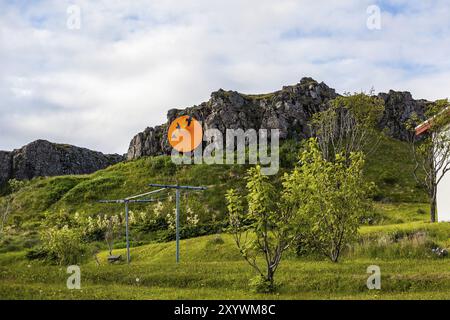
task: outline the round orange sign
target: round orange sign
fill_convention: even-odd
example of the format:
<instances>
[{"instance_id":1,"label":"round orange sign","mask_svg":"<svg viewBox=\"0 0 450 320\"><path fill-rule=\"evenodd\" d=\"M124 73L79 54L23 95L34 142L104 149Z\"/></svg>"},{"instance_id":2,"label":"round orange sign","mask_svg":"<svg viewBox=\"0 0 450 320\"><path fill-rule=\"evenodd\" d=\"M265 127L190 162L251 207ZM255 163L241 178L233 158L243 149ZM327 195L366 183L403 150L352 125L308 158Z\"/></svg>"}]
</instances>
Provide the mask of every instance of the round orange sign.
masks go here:
<instances>
[{"instance_id":1,"label":"round orange sign","mask_svg":"<svg viewBox=\"0 0 450 320\"><path fill-rule=\"evenodd\" d=\"M189 152L193 150L199 146L202 141L203 136L202 127L198 121L192 117L187 115L185 116L181 116L174 120L169 127L168 134L168 140L171 146L175 149L180 152Z\"/></svg>"}]
</instances>

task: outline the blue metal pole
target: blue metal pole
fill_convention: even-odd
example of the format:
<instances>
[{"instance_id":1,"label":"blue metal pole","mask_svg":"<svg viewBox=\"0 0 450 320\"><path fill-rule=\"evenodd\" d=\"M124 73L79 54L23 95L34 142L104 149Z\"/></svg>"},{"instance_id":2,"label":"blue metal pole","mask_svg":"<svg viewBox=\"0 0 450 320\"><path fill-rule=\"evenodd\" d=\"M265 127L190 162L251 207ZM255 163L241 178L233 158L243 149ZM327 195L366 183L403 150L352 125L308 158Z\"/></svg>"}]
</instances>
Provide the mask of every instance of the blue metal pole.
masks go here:
<instances>
[{"instance_id":1,"label":"blue metal pole","mask_svg":"<svg viewBox=\"0 0 450 320\"><path fill-rule=\"evenodd\" d=\"M130 251L129 234L129 214L128 201L125 201L125 209L126 227L126 236L127 254L127 262L129 265L130 261Z\"/></svg>"},{"instance_id":2,"label":"blue metal pole","mask_svg":"<svg viewBox=\"0 0 450 320\"><path fill-rule=\"evenodd\" d=\"M176 191L176 263L179 263L180 257L180 232L179 228L180 224L179 222L180 218L180 189L177 188Z\"/></svg>"}]
</instances>

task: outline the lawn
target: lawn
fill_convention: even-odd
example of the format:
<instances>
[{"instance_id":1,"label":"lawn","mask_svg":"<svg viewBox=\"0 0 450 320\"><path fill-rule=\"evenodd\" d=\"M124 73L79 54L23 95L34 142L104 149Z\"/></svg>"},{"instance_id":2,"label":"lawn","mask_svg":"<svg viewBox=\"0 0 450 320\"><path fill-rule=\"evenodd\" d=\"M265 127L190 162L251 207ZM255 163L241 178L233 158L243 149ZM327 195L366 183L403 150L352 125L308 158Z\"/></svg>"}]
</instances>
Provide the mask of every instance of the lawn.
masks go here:
<instances>
[{"instance_id":1,"label":"lawn","mask_svg":"<svg viewBox=\"0 0 450 320\"><path fill-rule=\"evenodd\" d=\"M131 250L132 260L131 264L122 263L113 265L106 263L107 252L98 253L99 265L90 256L81 266L81 290L70 290L66 288L67 273L65 267L53 266L36 261L28 261L22 252L7 253L0 255L0 299L7 299L446 299L450 298L450 259L424 258L394 259L381 256L376 258L344 256L342 261L336 264L319 258L299 258L289 252L277 273L277 280L280 284L278 293L268 295L252 293L247 282L255 275L248 265L241 259L230 235L222 234L183 240L181 244L181 264L175 264L175 243L152 244L136 247ZM367 290L366 283L369 274L366 273L367 266L376 264L381 268L382 278L382 290ZM448 234L450 230L446 225L437 225L441 232ZM366 233L379 227L368 227L361 230ZM115 250L115 254L125 255L125 250ZM224 241L217 241L218 236Z\"/></svg>"}]
</instances>

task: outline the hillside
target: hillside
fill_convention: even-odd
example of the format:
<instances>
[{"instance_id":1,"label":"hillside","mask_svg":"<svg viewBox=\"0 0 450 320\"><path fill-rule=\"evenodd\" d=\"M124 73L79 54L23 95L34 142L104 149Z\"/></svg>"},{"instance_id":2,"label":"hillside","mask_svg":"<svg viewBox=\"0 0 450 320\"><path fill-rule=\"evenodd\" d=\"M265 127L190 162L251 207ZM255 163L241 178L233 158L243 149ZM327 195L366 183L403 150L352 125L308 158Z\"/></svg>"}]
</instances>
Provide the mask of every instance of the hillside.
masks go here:
<instances>
[{"instance_id":1,"label":"hillside","mask_svg":"<svg viewBox=\"0 0 450 320\"><path fill-rule=\"evenodd\" d=\"M38 241L37 232L41 226L42 221L59 214L72 216L76 213L82 216L96 218L104 215L123 214L123 205L97 203L103 199L119 199L151 190L147 185L151 183L174 183L209 186L205 192L183 193L182 204L182 219L186 219L186 211L188 207L195 212L204 228L198 233L184 236L192 236L210 233L221 229L226 222L225 193L230 188L242 188L245 183L244 176L248 166L234 165L193 165L175 166L167 156L156 156L120 163L88 175L73 175L47 178L39 177L28 182L15 194L10 219L12 223L11 232L2 239L2 251L15 250L36 245ZM372 224L384 224L426 220L428 216L427 212L426 197L422 190L418 189L412 176L413 164L409 157L409 151L405 143L387 137L382 142L378 150L368 158L365 171L367 180L375 182L378 188L373 196L376 203L374 212L368 213L366 221ZM164 231L150 229L144 230L135 230L132 239L142 244L151 241L171 240L171 235ZM299 146L292 141L281 148L282 169L275 179L279 179L283 172L294 165ZM163 217L173 212L174 200L168 193L162 200L164 207ZM130 209L135 212L152 212L155 204L134 204Z\"/></svg>"}]
</instances>

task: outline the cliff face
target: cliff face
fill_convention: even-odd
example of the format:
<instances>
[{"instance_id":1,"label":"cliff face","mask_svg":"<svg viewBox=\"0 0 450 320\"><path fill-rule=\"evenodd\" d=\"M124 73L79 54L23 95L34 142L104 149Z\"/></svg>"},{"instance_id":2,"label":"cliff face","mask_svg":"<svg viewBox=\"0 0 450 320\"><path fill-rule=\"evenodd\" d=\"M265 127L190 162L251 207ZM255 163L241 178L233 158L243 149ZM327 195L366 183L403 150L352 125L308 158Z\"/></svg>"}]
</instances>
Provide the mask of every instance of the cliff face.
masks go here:
<instances>
[{"instance_id":1,"label":"cliff face","mask_svg":"<svg viewBox=\"0 0 450 320\"><path fill-rule=\"evenodd\" d=\"M385 101L385 110L384 115L380 122L380 127L387 130L388 134L393 137L400 140L407 140L408 136L407 130L405 128L405 123L411 115L412 113L416 113L422 120L426 118L424 114L426 107L430 102L425 100L414 100L410 92L399 92L391 90L387 93L381 93L377 95Z\"/></svg>"},{"instance_id":2,"label":"cliff face","mask_svg":"<svg viewBox=\"0 0 450 320\"><path fill-rule=\"evenodd\" d=\"M171 150L167 141L167 127L173 120L182 115L189 115L202 122L204 130L212 128L218 129L224 133L227 128L232 129L280 129L280 136L283 140L287 138L300 139L310 136L308 121L315 112L326 109L328 101L336 97L336 92L323 83L319 83L311 78L303 78L298 84L284 87L279 91L273 93L260 95L246 95L233 91L220 90L212 93L210 100L199 105L187 108L183 110L174 109L168 110L167 123L153 128L148 128L134 137L131 141L127 156L129 160L150 155L169 154Z\"/></svg>"},{"instance_id":3,"label":"cliff face","mask_svg":"<svg viewBox=\"0 0 450 320\"><path fill-rule=\"evenodd\" d=\"M23 180L39 176L50 176L76 174L88 174L124 160L124 157L119 155L108 155L87 149L69 145L56 144L43 140L37 140L21 148L10 152L0 151L0 185L12 178Z\"/></svg>"},{"instance_id":4,"label":"cliff face","mask_svg":"<svg viewBox=\"0 0 450 320\"><path fill-rule=\"evenodd\" d=\"M280 91L262 95L246 95L233 91L220 90L211 94L210 100L199 105L187 108L183 110L173 109L168 111L166 124L152 128L147 128L133 138L130 144L127 157L130 160L145 156L164 154L170 154L171 149L167 140L167 129L171 122L176 118L182 115L190 115L203 123L203 129L215 128L224 133L227 128L234 129L240 128L244 130L252 128L257 130L261 128L269 129L274 128L280 129L280 136L283 140L287 138L300 139L310 137L309 121L315 112L325 110L328 106L328 102L337 96L335 90L310 78L303 78L297 85L283 87ZM379 97L384 99L386 106L384 115L379 124L381 128L386 130L392 137L403 140L407 139L407 132L404 126L404 122L414 111L423 118L424 108L427 102L423 100L414 100L409 92L399 92L391 91L387 93L380 93Z\"/></svg>"},{"instance_id":5,"label":"cliff face","mask_svg":"<svg viewBox=\"0 0 450 320\"><path fill-rule=\"evenodd\" d=\"M12 152L0 151L0 185L1 185L5 182L11 177L12 171Z\"/></svg>"}]
</instances>

